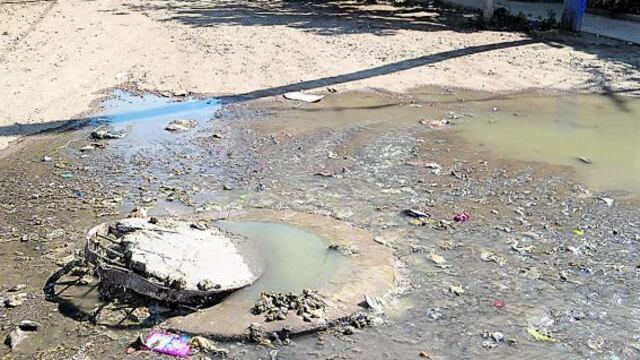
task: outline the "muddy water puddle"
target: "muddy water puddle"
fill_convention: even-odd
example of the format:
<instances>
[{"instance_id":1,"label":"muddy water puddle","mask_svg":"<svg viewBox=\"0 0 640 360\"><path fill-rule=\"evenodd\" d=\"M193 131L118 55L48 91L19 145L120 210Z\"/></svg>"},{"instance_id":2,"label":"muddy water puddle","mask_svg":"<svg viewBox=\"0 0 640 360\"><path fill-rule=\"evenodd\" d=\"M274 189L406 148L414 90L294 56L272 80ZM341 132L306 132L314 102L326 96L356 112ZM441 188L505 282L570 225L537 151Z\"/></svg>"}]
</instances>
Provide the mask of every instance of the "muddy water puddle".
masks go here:
<instances>
[{"instance_id":1,"label":"muddy water puddle","mask_svg":"<svg viewBox=\"0 0 640 360\"><path fill-rule=\"evenodd\" d=\"M306 230L287 224L271 222L249 222L221 221L216 224L224 229L244 236L253 243L268 265L264 274L251 286L233 294L224 301L252 304L259 298L260 293L269 291L298 292L305 288L320 289L330 280L333 270L339 265L342 256L328 250L329 242L322 237Z\"/></svg>"},{"instance_id":2,"label":"muddy water puddle","mask_svg":"<svg viewBox=\"0 0 640 360\"><path fill-rule=\"evenodd\" d=\"M568 166L574 170L579 180L595 190L612 190L621 189L636 193L640 187L640 99L620 97L578 94L536 95L521 94L493 100L488 104L492 109L475 109L473 120L464 123L461 128L463 137L471 146L484 148L501 156L516 160L531 161Z\"/></svg>"},{"instance_id":3,"label":"muddy water puddle","mask_svg":"<svg viewBox=\"0 0 640 360\"><path fill-rule=\"evenodd\" d=\"M256 127L266 131L296 134L321 129L337 130L356 127L361 129L359 139L354 138L353 148L364 145L374 137L394 129L425 126L420 121L449 120L451 125L445 127L461 135L460 139L473 149L485 150L499 157L520 161L536 162L569 167L576 174L576 179L594 190L622 190L636 193L640 186L640 111L640 99L615 95L601 95L570 93L544 93L494 94L457 89L424 87L407 94L392 94L376 91L347 93L336 96L328 96L319 103L290 106L276 106L267 111L263 119Z\"/></svg>"},{"instance_id":4,"label":"muddy water puddle","mask_svg":"<svg viewBox=\"0 0 640 360\"><path fill-rule=\"evenodd\" d=\"M500 95L428 88L402 95L371 92L330 95L317 104L296 104L284 101L259 110L257 117L238 124L257 129L247 140L265 147L248 148L233 142L232 134L213 143L228 146L236 156L230 162L213 163L210 159L226 157L227 152L211 154L206 146L183 146L197 131L172 135L163 128L175 118L197 119L198 130L207 128L218 104L196 102L190 114L183 102L153 96L118 93L105 104L101 113L114 115L112 126L130 132L125 139L108 141L108 147L85 154L81 160L76 142L53 154L51 163L40 162L45 146L36 143L24 153L30 165L11 177L36 175L29 186L7 182L15 195L5 192L4 203L11 204L0 218L1 235L10 242L1 243L6 287L27 281L30 293L39 294L46 277L56 270L55 260L71 255L74 249L80 249L84 233L91 225L102 221L100 204L103 198L123 197L112 216L124 215L133 205L149 205L142 199L152 197L149 214L186 216L211 203L224 211L265 202L279 208L340 216L382 238L407 267L407 273L419 287L399 300L399 310L389 309L394 325L366 330L344 341L325 335L327 345L317 345L315 337L301 338L296 346L279 348L284 358L331 357L334 352L362 359L369 349L379 355L367 358L412 358L424 350L454 358L521 358L524 353L553 354L558 358L589 357L586 338L592 333L605 339L603 357L608 349L631 352L632 334L624 328L637 328L635 318L621 315L637 313L632 269L624 272L618 263L634 264L633 229L622 220L638 216L630 210L579 201L548 190L543 178L527 179L535 184L511 178L518 196L500 195L506 183L457 180L444 171L439 175L406 165L412 158L439 161L445 170L456 161L478 163L456 147L464 147L496 155L486 168L502 166L501 159L559 165L573 169L576 179L595 189L635 190L639 169L634 138L640 108L637 99L587 95L555 94ZM273 265L255 285L230 296L227 301L245 304L253 303L261 291L318 288L330 282L342 256L326 251L329 240L311 231L279 222L219 222L220 226L252 238ZM471 221L446 230L412 226L398 214L403 207L417 207L451 222L452 211L471 210ZM40 343L51 348L65 341L73 346L85 344L85 339L68 340L66 330L77 323L52 311L54 304L38 302L39 314L50 314ZM544 310L544 316L555 317L554 331L563 344L535 343L527 333L528 315L519 309ZM87 313L102 304L92 284L55 287L63 299ZM115 172L103 172L100 166L123 152L127 154L142 153L150 164L148 168L115 164ZM497 349L483 349L483 330L498 330L519 340L518 347L501 343ZM155 176L155 184L185 189L186 202L176 201L142 180L146 172ZM118 344L106 340L103 349L117 359L136 334L121 332ZM17 310L4 310L3 326L34 316L29 304ZM224 163L244 179L225 191L219 165ZM21 243L22 235L37 232L41 239L60 226L70 236L39 242L36 238ZM340 157L348 171L332 173L319 166L335 158L342 148L349 156ZM240 358L264 358L268 350L236 345ZM180 172L168 175L174 161L183 161L209 177ZM506 266L480 259L484 246L509 261ZM91 189L90 179L117 186L122 195L111 193L111 185L100 192ZM421 124L420 120L450 120L450 124L436 130ZM568 202L576 215L566 215L555 200L540 200L555 197ZM563 320L563 312L585 311L580 322ZM291 133L291 147L283 136L279 143L270 141L270 133ZM448 261L441 268L429 257L433 248ZM507 311L496 310L492 304L497 296L507 302ZM451 294L450 285L463 285L464 295ZM84 177L84 164L98 167L98 171ZM70 165L63 169L53 167L63 156ZM269 162L257 172L246 164ZM580 209L598 206L582 219ZM522 242L519 253L512 249L513 239ZM59 176L73 170L72 180ZM80 189L86 199L72 197ZM585 229L583 238L573 230ZM607 313L605 322L595 315ZM149 188L143 192L134 190L138 186ZM393 236L396 227L404 231ZM37 207L44 201L49 208ZM30 267L36 259L39 268ZM616 229L608 228L616 220Z\"/></svg>"}]
</instances>

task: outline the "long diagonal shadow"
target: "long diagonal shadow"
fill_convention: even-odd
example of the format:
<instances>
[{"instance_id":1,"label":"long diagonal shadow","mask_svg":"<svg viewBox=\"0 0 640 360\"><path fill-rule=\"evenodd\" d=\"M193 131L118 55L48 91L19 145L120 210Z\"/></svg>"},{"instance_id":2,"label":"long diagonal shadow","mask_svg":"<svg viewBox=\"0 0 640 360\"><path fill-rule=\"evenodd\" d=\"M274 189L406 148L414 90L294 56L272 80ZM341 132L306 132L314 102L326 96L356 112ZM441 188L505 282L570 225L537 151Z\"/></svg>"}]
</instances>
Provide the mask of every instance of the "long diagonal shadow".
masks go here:
<instances>
[{"instance_id":1,"label":"long diagonal shadow","mask_svg":"<svg viewBox=\"0 0 640 360\"><path fill-rule=\"evenodd\" d=\"M488 44L447 51L406 60L346 74L306 81L288 85L259 90L242 94L217 98L223 102L232 102L258 99L264 97L280 95L289 92L306 90L351 82L389 74L451 59L484 52L526 45L539 42L533 39L525 39L521 40Z\"/></svg>"},{"instance_id":2,"label":"long diagonal shadow","mask_svg":"<svg viewBox=\"0 0 640 360\"><path fill-rule=\"evenodd\" d=\"M288 92L306 90L351 82L389 74L422 66L474 54L496 50L528 45L539 41L532 39L519 40L475 46L452 50L401 61L355 72L312 80L281 86L263 89L236 95L229 95L216 98L221 103L230 103L257 99L265 97L281 95ZM104 115L85 118L66 120L59 120L45 123L33 124L18 124L6 126L0 126L0 136L11 136L30 135L47 132L65 131L87 125L92 121L104 119ZM124 118L132 120L157 114L161 114L165 116L176 115L184 111L186 103L171 103L149 110L139 110L126 113L117 114L119 118ZM202 100L188 106L193 107L199 107L206 106L208 100Z\"/></svg>"}]
</instances>

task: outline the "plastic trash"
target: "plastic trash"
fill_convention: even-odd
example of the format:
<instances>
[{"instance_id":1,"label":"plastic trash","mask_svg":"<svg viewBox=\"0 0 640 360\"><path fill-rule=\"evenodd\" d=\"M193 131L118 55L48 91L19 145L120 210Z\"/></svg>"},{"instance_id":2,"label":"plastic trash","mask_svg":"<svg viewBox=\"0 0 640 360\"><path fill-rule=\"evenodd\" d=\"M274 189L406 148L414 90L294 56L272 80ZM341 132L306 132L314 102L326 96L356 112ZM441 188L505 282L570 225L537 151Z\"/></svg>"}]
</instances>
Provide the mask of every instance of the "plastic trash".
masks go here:
<instances>
[{"instance_id":1,"label":"plastic trash","mask_svg":"<svg viewBox=\"0 0 640 360\"><path fill-rule=\"evenodd\" d=\"M465 222L469 220L470 216L470 214L465 211L462 211L462 212L455 215L454 217L454 221L459 222Z\"/></svg>"},{"instance_id":2,"label":"plastic trash","mask_svg":"<svg viewBox=\"0 0 640 360\"><path fill-rule=\"evenodd\" d=\"M144 348L158 353L180 357L188 357L191 353L190 337L183 335L172 334L167 332L153 331L146 336L143 343Z\"/></svg>"},{"instance_id":3,"label":"plastic trash","mask_svg":"<svg viewBox=\"0 0 640 360\"><path fill-rule=\"evenodd\" d=\"M282 96L286 99L296 101L301 101L311 103L319 102L324 96L320 95L307 94L299 92L288 92L290 93L286 93Z\"/></svg>"}]
</instances>

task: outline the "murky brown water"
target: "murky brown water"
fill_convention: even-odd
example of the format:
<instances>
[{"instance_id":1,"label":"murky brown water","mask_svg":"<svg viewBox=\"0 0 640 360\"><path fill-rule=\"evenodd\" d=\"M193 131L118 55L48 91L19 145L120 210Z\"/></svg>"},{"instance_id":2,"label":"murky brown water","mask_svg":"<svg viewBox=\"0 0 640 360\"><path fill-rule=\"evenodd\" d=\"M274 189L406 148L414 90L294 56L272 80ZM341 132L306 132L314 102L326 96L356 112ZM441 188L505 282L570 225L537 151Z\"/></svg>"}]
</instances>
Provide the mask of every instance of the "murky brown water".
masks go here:
<instances>
[{"instance_id":1,"label":"murky brown water","mask_svg":"<svg viewBox=\"0 0 640 360\"><path fill-rule=\"evenodd\" d=\"M640 99L621 97L561 93L553 95L516 95L494 100L481 106L472 103L474 118L462 124L462 134L472 147L483 147L506 158L570 166L576 173L577 179L595 190L612 190L621 189L636 193L640 190Z\"/></svg>"},{"instance_id":2,"label":"murky brown water","mask_svg":"<svg viewBox=\"0 0 640 360\"><path fill-rule=\"evenodd\" d=\"M426 88L404 95L371 92L331 95L318 104L260 104L260 115L237 125L257 130L257 134L241 133L255 143L265 139L264 146L249 149L233 142L231 130L213 144L182 146L191 133L173 137L160 132L165 120L144 122L150 133L160 136L162 145L145 149L144 126L119 125L136 133L80 160L76 142L54 154L54 163L41 163L41 156L75 138L86 142L86 132L53 135L59 141L35 141L0 165L6 178L27 178L29 184L6 180L0 226L3 288L26 281L29 293L40 294L44 281L56 268L55 261L81 248L84 234L91 225L108 220L92 209L93 198L122 197L116 216L120 216L144 197L157 197L149 206L153 215L187 214L207 204L222 209L260 205L335 216L382 237L397 255L414 287L392 303L388 311L393 324L360 332L346 339L330 336L300 338L295 346L278 348L284 358L328 358L340 353L349 358L413 358L424 349L438 358L543 358L634 358L635 329L640 325L634 315L640 307L632 289L637 289L634 209L607 207L590 199L581 200L568 191L560 174L546 174L554 178L531 178L529 169L539 163L566 166L578 181L595 190L637 190L639 170L637 137L640 99L570 94L496 95L455 90ZM225 223L248 236L279 243L265 251L278 265L276 275L264 279L264 289L288 289L318 285L330 278L336 259L327 254L324 238L283 224ZM55 304L34 301L17 310L0 309L2 324L7 327L23 318L44 317L44 330L17 357L30 358L35 350L52 349L50 358L63 358L91 341L75 333L104 330L58 314ZM410 225L399 213L406 206L430 211L435 219L451 220L453 214L463 209L471 211L471 222L442 230ZM91 339L101 351L95 358L118 358L136 333L124 331L113 342L101 335ZM553 330L561 343L535 343L527 333L527 321L554 318ZM88 311L98 302L90 284L68 289L64 296ZM517 347L501 343L497 349L483 348L482 330L501 331L519 341ZM238 358L264 358L271 349L231 344ZM41 239L58 226L66 229L65 239L19 241L23 234L37 232ZM415 159L441 162L444 169L440 175L406 164ZM169 184L195 203L174 201L153 186ZM471 182L457 179L448 174L454 166L469 168ZM504 267L480 257L487 248L508 261ZM452 123L440 129L430 129L419 121L448 119ZM144 158L140 166L112 160L122 154ZM437 267L429 254L432 249L444 257L449 267ZM486 165L472 153L494 154L496 162ZM247 301L263 288L256 287L235 295ZM462 296L452 295L449 286L459 282L466 291ZM65 356L56 357L54 346L69 343ZM508 304L504 311L496 309L492 302L499 297ZM499 162L501 158L524 163L513 168ZM222 181L236 180L232 190L222 191ZM59 157L71 163L62 169L53 167ZM340 162L335 174L326 175L332 162ZM522 247L533 246L530 251L513 250L514 240ZM110 185L98 191L92 178ZM174 162L193 165L176 172ZM64 172L74 172L74 179L61 178ZM84 192L84 200L73 197L76 191ZM216 177L228 171L234 175L230 178Z\"/></svg>"}]
</instances>

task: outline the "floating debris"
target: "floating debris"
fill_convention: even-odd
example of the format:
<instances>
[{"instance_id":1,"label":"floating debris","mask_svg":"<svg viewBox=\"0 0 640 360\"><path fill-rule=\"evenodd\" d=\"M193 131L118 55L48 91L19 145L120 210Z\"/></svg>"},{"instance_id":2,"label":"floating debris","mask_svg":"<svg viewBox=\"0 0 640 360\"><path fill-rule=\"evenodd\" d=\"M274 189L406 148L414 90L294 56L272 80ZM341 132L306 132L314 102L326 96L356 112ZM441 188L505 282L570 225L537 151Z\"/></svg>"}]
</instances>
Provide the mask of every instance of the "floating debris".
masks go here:
<instances>
[{"instance_id":1,"label":"floating debris","mask_svg":"<svg viewBox=\"0 0 640 360\"><path fill-rule=\"evenodd\" d=\"M185 132L190 130L194 128L198 125L198 122L194 120L178 119L179 120L174 120L169 123L164 129L170 132Z\"/></svg>"},{"instance_id":2,"label":"floating debris","mask_svg":"<svg viewBox=\"0 0 640 360\"><path fill-rule=\"evenodd\" d=\"M97 129L90 133L91 138L98 140L113 139L123 139L126 135L125 131L119 130L101 129Z\"/></svg>"},{"instance_id":3,"label":"floating debris","mask_svg":"<svg viewBox=\"0 0 640 360\"><path fill-rule=\"evenodd\" d=\"M310 103L314 103L318 102L324 98L324 95L319 95L307 94L300 92L288 92L290 93L286 93L282 96L286 99L296 101L300 101Z\"/></svg>"}]
</instances>

